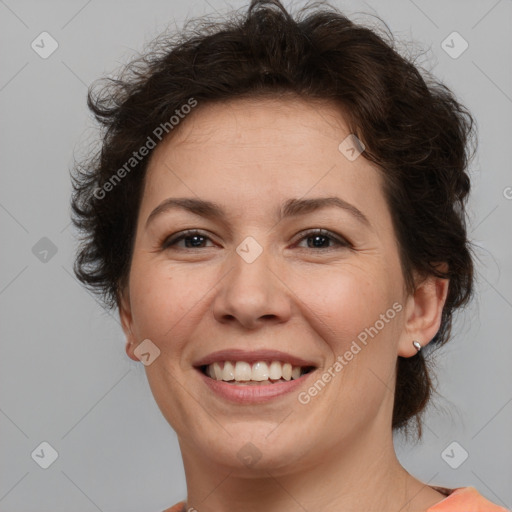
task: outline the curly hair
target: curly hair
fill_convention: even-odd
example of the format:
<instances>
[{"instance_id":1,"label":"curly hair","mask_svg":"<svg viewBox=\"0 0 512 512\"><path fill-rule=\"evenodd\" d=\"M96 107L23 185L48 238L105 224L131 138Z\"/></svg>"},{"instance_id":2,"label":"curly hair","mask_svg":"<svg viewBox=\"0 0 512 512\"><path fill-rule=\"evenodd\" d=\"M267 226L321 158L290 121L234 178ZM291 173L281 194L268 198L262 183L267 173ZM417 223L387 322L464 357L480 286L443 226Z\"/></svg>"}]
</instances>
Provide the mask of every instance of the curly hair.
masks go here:
<instances>
[{"instance_id":1,"label":"curly hair","mask_svg":"<svg viewBox=\"0 0 512 512\"><path fill-rule=\"evenodd\" d=\"M471 185L467 170L471 156L475 120L447 87L399 53L389 28L385 34L355 23L329 4L305 6L293 18L278 0L253 0L248 10L214 22L205 18L189 21L179 34L157 38L144 54L130 61L116 78L100 79L88 91L87 104L102 128L100 148L92 157L75 166L73 174L72 219L82 236L74 267L78 280L99 294L109 309L117 306L129 274L136 225L148 161L152 153L148 141L154 142L155 127L165 127L166 136L175 127L168 120L186 111L184 106L247 97L296 95L309 100L323 99L343 108L350 130L365 144L364 158L378 165L384 179L384 193L392 215L407 291L414 292L413 272L449 279L449 288L439 330L430 344L440 346L449 339L454 311L469 302L473 287L473 263L466 228L466 204ZM433 385L423 351L410 358L398 358L392 428L406 430L414 418L421 439L421 414L433 394ZM125 166L129 160L133 171Z\"/></svg>"}]
</instances>

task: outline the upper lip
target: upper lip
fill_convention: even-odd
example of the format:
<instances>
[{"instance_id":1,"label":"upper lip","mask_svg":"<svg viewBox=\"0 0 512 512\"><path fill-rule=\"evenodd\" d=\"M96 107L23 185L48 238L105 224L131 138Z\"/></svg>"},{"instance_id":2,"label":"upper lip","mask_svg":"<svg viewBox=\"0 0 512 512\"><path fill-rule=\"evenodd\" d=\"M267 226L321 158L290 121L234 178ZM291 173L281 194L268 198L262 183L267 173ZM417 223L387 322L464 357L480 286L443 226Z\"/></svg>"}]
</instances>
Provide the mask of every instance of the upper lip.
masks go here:
<instances>
[{"instance_id":1,"label":"upper lip","mask_svg":"<svg viewBox=\"0 0 512 512\"><path fill-rule=\"evenodd\" d=\"M284 363L289 363L293 366L299 366L304 367L313 366L317 366L314 362L306 360L297 356L280 351L262 349L253 351L249 351L238 349L226 349L211 353L206 356L201 358L193 363L194 367L206 366L216 362L230 361L231 362L242 361L250 363L254 363L260 361L280 361Z\"/></svg>"}]
</instances>

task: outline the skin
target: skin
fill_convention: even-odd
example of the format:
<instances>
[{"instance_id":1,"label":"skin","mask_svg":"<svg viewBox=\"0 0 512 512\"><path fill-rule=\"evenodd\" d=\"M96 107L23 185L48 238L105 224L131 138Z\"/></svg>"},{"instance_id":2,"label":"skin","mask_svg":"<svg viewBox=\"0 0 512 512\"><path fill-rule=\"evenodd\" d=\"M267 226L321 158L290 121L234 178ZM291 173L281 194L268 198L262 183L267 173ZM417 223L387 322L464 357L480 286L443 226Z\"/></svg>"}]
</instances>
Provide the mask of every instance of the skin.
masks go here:
<instances>
[{"instance_id":1,"label":"skin","mask_svg":"<svg viewBox=\"0 0 512 512\"><path fill-rule=\"evenodd\" d=\"M380 170L361 156L351 162L337 148L349 133L342 113L335 105L292 98L238 99L222 103L199 105L154 152L149 165L139 213L128 284L120 299L120 316L127 339L126 352L136 362L135 349L143 339L150 339L162 353L145 371L157 404L179 439L187 481L187 506L202 512L226 512L234 509L252 512L337 511L423 511L446 497L410 475L398 462L393 446L391 425L397 356L410 357L416 354L412 339L426 345L438 331L449 282L432 276L419 280L414 294L406 291L394 230L383 190ZM300 403L295 392L260 405L234 405L211 393L191 364L197 359L219 349L278 349L315 362L319 378L363 331L396 303L404 307L306 406ZM367 226L348 211L332 207L277 221L274 213L286 199L337 196L359 209L370 222ZM146 223L151 212L168 197L195 197L219 203L228 214L225 220L208 219L180 209L167 210ZM255 238L264 252L250 265L234 250L248 236ZM184 240L163 250L160 241L186 229L202 230L198 248ZM322 237L318 248L303 232L320 227L348 240L352 248ZM251 468L243 465L236 454L250 441L262 456Z\"/></svg>"}]
</instances>

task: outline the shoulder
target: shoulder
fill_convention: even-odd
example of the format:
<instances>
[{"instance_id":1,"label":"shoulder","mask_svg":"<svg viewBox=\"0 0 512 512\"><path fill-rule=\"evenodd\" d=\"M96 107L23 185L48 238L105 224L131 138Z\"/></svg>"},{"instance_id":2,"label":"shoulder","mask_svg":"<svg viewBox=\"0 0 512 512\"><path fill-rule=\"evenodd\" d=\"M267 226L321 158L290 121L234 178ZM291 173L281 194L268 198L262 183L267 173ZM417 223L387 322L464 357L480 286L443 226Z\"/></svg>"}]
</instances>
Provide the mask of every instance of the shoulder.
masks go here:
<instances>
[{"instance_id":1,"label":"shoulder","mask_svg":"<svg viewBox=\"0 0 512 512\"><path fill-rule=\"evenodd\" d=\"M427 512L511 512L511 511L488 500L478 492L476 488L470 486L468 487L462 487L454 489L443 489L447 497L428 509Z\"/></svg>"},{"instance_id":2,"label":"shoulder","mask_svg":"<svg viewBox=\"0 0 512 512\"><path fill-rule=\"evenodd\" d=\"M185 512L185 501L182 501L163 511L164 512Z\"/></svg>"}]
</instances>

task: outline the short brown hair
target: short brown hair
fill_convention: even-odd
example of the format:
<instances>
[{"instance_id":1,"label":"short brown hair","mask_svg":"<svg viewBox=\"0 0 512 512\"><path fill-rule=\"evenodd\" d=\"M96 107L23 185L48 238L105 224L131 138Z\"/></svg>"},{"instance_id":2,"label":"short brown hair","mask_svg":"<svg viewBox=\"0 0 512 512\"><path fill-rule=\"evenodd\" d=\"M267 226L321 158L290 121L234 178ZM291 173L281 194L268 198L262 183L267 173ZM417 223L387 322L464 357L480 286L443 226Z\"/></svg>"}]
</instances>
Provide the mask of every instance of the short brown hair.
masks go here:
<instances>
[{"instance_id":1,"label":"short brown hair","mask_svg":"<svg viewBox=\"0 0 512 512\"><path fill-rule=\"evenodd\" d=\"M103 129L101 148L93 157L75 167L73 175L72 220L83 236L75 263L75 273L84 284L100 294L108 307L115 307L129 274L136 224L145 174L151 151L102 198L97 193L147 140L156 127L165 123L192 98L200 104L246 96L296 94L303 98L329 100L347 111L350 129L365 145L364 157L378 165L384 177L386 198L391 212L398 243L404 277L409 291L414 291L413 272L450 279L448 296L443 310L441 327L430 345L443 345L449 338L453 311L467 303L472 294L473 266L465 223L465 206L470 187L467 170L474 125L471 115L455 98L450 90L424 70L422 75L413 63L397 52L391 33L379 35L376 31L354 23L330 5L304 7L294 19L278 1L254 0L246 13L221 21L210 22L203 18L176 36L157 39L144 55L130 62L117 79L109 79L99 90L89 89L88 105ZM414 416L421 437L420 415L430 399L433 388L425 358L422 352L410 358L398 358L397 379L392 425L394 429L405 428ZM448 265L444 273L438 265L441 261Z\"/></svg>"}]
</instances>

